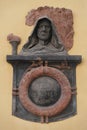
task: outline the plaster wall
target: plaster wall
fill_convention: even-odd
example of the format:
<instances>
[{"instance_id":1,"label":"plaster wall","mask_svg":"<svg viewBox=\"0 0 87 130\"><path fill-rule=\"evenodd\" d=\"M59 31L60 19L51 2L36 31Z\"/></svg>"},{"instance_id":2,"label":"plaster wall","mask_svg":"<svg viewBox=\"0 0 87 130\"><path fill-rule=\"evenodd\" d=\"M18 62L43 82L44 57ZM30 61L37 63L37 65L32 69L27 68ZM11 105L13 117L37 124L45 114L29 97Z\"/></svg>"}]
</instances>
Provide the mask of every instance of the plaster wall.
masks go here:
<instances>
[{"instance_id":1,"label":"plaster wall","mask_svg":"<svg viewBox=\"0 0 87 130\"><path fill-rule=\"evenodd\" d=\"M87 0L36 0L0 0L0 130L51 130L86 130L87 128L87 100L86 102L87 96ZM30 9L35 9L40 6L45 6L45 5L49 6L58 7L62 7L70 9L73 11L74 21L74 32L75 30L74 39L74 43L73 47L69 52L70 55L82 55L83 59L82 63L78 66L76 70L77 72L76 76L77 82L77 93L78 91L77 100L77 115L71 118L69 118L65 120L53 123L46 124L34 123L17 118L11 115L12 103L12 81L13 73L11 65L6 62L6 56L7 54L11 54L11 47L9 43L7 41L7 35L12 32L13 33L21 37L22 41L19 47L19 51L27 40L27 38L30 34L33 27L29 27L25 25L25 17L28 11L32 10Z\"/></svg>"}]
</instances>

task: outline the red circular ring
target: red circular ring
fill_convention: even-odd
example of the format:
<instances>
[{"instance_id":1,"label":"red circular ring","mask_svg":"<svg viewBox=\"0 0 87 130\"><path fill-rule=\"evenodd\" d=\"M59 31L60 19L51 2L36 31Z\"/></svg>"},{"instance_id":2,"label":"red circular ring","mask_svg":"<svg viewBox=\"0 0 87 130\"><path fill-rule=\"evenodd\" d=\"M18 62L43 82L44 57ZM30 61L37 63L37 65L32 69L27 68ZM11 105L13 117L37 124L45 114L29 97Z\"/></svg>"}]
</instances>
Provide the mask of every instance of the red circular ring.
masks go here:
<instances>
[{"instance_id":1,"label":"red circular ring","mask_svg":"<svg viewBox=\"0 0 87 130\"><path fill-rule=\"evenodd\" d=\"M37 115L40 116L53 116L61 112L66 108L70 101L71 97L71 89L70 84L66 76L59 70L58 69L46 66L40 66L42 67L38 67L33 69L25 74L22 79L19 86L19 97L21 102L25 109L32 113ZM41 76L48 76L53 78L60 84L61 88L61 95L58 101L54 104L50 106L45 107L39 106L33 103L30 98L29 99L28 92L29 86L33 80Z\"/></svg>"}]
</instances>

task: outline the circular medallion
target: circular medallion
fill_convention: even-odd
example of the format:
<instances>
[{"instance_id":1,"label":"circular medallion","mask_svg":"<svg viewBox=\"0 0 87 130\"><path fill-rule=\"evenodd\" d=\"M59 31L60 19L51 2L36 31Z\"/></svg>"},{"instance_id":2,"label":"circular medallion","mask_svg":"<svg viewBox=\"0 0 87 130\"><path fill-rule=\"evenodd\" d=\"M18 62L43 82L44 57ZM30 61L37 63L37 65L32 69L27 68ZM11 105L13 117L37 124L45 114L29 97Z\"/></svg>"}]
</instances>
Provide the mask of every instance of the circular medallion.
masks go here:
<instances>
[{"instance_id":1,"label":"circular medallion","mask_svg":"<svg viewBox=\"0 0 87 130\"><path fill-rule=\"evenodd\" d=\"M46 76L43 76L36 78L30 85L28 92L29 94L28 93L30 100L31 98L32 102L36 104L36 105L43 106L49 106L55 104L53 103L57 103L55 102L59 99L61 92L61 88L58 82L54 79L50 77Z\"/></svg>"},{"instance_id":2,"label":"circular medallion","mask_svg":"<svg viewBox=\"0 0 87 130\"><path fill-rule=\"evenodd\" d=\"M30 112L39 116L53 116L63 111L67 106L70 101L71 97L71 89L70 84L66 76L59 70L58 69L46 66L42 66L40 67L34 68L30 71L25 73L25 74L21 80L20 84L19 85L19 97L21 102L25 109L26 109Z\"/></svg>"}]
</instances>

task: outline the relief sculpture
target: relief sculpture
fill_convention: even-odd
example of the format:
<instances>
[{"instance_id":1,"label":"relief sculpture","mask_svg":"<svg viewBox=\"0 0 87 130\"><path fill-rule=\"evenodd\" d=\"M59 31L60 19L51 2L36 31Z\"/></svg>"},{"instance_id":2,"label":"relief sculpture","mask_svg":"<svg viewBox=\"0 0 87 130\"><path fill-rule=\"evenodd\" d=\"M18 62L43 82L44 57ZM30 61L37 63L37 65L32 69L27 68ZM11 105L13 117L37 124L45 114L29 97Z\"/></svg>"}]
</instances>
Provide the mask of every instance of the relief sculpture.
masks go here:
<instances>
[{"instance_id":1,"label":"relief sculpture","mask_svg":"<svg viewBox=\"0 0 87 130\"><path fill-rule=\"evenodd\" d=\"M60 9L61 8L46 7L41 7L35 10L32 10L30 14L29 12L26 18L26 24L30 26L30 25L34 24L34 28L31 35L29 36L27 41L23 46L18 55L17 52L17 47L20 42L21 42L21 38L12 34L8 35L7 39L10 43L12 46L12 55L8 55L7 57L7 61L13 66L13 90L12 109L12 113L13 115L22 119L31 121L36 122L46 123L51 122L62 120L72 116L76 115L77 111L76 102L77 87L76 86L76 67L81 61L81 56L79 55L69 55L68 52L72 45L73 30L72 26L73 21L72 20L72 11L64 8ZM64 39L66 39L66 35L63 35L65 30L67 35L70 34L69 36L69 40L66 41L68 42L64 42ZM59 18L62 23L62 26L60 26L61 24L54 24L59 20L54 16L58 15L58 19ZM60 28L65 26L66 21L70 24L69 28L67 23L67 29L63 28L60 29ZM69 17L71 21L69 22ZM63 39L62 38L61 40L62 36L64 36ZM58 26L56 25L59 25L59 31ZM68 43L68 46L65 44ZM64 22L65 19L65 24Z\"/></svg>"},{"instance_id":2,"label":"relief sculpture","mask_svg":"<svg viewBox=\"0 0 87 130\"><path fill-rule=\"evenodd\" d=\"M19 53L24 55L39 54L53 54L51 53L58 55L65 55L67 54L66 50L65 50L63 45L60 41L59 37L56 32L55 28L51 21L47 18L42 18L38 20L35 27L33 32L31 36L29 37L28 41L24 46L21 53Z\"/></svg>"}]
</instances>

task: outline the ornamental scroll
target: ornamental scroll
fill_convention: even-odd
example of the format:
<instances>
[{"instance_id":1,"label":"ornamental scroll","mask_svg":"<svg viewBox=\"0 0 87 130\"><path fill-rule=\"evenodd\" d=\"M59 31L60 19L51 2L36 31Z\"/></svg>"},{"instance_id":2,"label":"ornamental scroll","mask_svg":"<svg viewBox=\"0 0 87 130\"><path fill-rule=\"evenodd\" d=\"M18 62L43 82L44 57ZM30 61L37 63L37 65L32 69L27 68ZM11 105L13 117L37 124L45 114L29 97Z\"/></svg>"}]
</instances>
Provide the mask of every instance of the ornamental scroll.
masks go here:
<instances>
[{"instance_id":1,"label":"ornamental scroll","mask_svg":"<svg viewBox=\"0 0 87 130\"><path fill-rule=\"evenodd\" d=\"M8 55L7 57L7 61L13 66L13 96L12 105L13 103L12 113L13 115L23 119L35 122L39 122L44 123L52 122L60 120L67 118L76 114L76 93L77 95L76 89L77 91L76 82L76 67L81 61L81 56L72 55L68 55L68 50L72 48L73 42L73 18L72 11L68 9L62 8L56 8L50 7L44 6L46 7L39 7L38 9L30 11L26 17L26 24L30 26L35 25L31 35L29 36L27 41L23 46L19 54L17 54L17 47L21 40L19 37L12 34L8 35L7 40L8 38L8 40L12 46L12 55Z\"/></svg>"}]
</instances>

